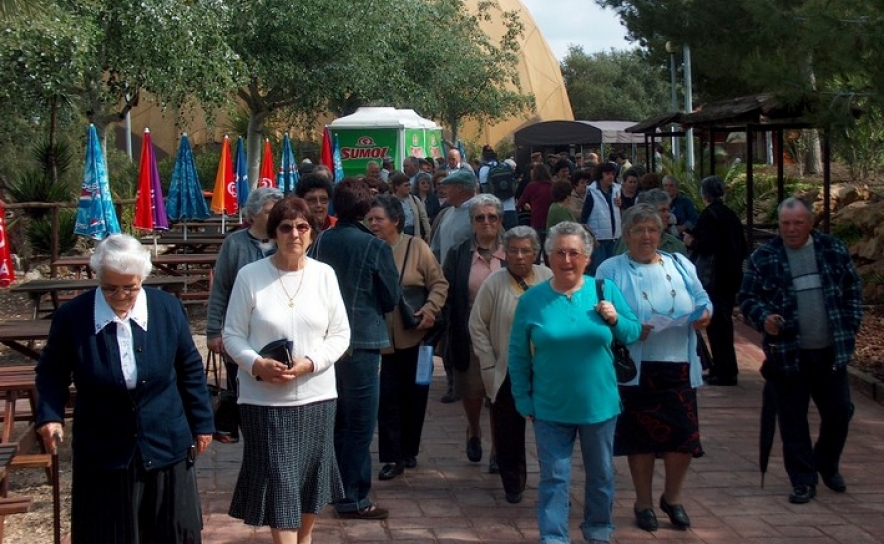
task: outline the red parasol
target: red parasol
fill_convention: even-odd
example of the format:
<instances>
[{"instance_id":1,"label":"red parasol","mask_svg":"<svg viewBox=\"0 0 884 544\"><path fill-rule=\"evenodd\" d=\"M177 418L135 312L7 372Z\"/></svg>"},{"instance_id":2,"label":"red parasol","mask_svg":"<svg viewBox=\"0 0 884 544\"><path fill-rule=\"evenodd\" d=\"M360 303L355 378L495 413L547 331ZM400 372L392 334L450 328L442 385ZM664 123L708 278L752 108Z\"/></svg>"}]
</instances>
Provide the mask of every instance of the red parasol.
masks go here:
<instances>
[{"instance_id":1,"label":"red parasol","mask_svg":"<svg viewBox=\"0 0 884 544\"><path fill-rule=\"evenodd\" d=\"M271 188L275 187L275 179L276 177L271 147L269 139L265 139L263 153L261 163L259 180L257 186Z\"/></svg>"},{"instance_id":2,"label":"red parasol","mask_svg":"<svg viewBox=\"0 0 884 544\"><path fill-rule=\"evenodd\" d=\"M15 270L11 256L10 243L6 233L5 208L2 200L0 200L0 288L8 287L15 279Z\"/></svg>"}]
</instances>

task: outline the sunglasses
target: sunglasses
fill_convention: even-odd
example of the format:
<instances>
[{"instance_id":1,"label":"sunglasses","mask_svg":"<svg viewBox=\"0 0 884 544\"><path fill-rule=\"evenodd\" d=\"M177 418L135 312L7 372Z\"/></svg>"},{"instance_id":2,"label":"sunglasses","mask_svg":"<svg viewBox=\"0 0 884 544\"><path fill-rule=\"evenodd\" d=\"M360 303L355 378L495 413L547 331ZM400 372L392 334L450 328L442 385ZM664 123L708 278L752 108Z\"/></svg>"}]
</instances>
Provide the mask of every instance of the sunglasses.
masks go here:
<instances>
[{"instance_id":1,"label":"sunglasses","mask_svg":"<svg viewBox=\"0 0 884 544\"><path fill-rule=\"evenodd\" d=\"M282 234L290 234L293 230L297 230L299 234L304 234L311 230L310 224L305 223L300 223L296 225L288 224L281 224L277 227L277 231Z\"/></svg>"},{"instance_id":2,"label":"sunglasses","mask_svg":"<svg viewBox=\"0 0 884 544\"><path fill-rule=\"evenodd\" d=\"M487 221L487 222L492 223L498 222L500 218L498 215L492 214L482 214L474 216L473 220L479 223L483 223Z\"/></svg>"}]
</instances>

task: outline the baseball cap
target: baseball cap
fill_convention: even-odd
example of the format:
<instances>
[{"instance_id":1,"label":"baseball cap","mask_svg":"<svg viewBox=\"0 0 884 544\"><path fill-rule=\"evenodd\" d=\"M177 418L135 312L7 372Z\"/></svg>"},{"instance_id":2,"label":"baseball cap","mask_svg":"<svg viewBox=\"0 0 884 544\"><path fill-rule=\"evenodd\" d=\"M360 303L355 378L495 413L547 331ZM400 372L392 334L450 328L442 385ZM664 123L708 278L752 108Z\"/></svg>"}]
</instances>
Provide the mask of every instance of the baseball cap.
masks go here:
<instances>
[{"instance_id":1,"label":"baseball cap","mask_svg":"<svg viewBox=\"0 0 884 544\"><path fill-rule=\"evenodd\" d=\"M458 184L475 188L478 182L477 178L471 171L463 169L456 169L439 183L444 184Z\"/></svg>"}]
</instances>

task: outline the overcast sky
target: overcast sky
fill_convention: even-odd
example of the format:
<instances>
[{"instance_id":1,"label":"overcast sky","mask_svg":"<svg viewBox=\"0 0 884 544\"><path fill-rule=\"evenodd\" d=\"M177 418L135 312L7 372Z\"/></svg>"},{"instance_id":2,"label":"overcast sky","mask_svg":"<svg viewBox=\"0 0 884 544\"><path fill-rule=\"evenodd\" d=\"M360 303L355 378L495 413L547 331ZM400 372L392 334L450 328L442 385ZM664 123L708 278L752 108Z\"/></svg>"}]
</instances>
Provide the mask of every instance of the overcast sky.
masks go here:
<instances>
[{"instance_id":1,"label":"overcast sky","mask_svg":"<svg viewBox=\"0 0 884 544\"><path fill-rule=\"evenodd\" d=\"M625 29L614 12L600 7L592 0L557 0L553 2L549 0L522 0L523 5L529 10L557 59L561 60L566 55L569 44L580 45L587 54L599 51L607 51L611 49L624 49L635 47L625 40Z\"/></svg>"}]
</instances>

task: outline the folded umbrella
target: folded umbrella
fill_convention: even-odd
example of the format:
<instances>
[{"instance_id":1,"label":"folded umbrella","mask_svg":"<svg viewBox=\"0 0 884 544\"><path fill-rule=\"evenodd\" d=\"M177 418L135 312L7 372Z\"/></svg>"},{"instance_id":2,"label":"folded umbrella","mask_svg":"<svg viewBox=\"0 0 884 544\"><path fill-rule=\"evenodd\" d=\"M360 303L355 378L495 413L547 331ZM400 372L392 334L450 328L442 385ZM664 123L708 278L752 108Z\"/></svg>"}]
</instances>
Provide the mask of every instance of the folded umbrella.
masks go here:
<instances>
[{"instance_id":1,"label":"folded umbrella","mask_svg":"<svg viewBox=\"0 0 884 544\"><path fill-rule=\"evenodd\" d=\"M180 142L166 204L166 210L169 218L175 221L184 221L183 237L187 239L187 220L192 219L201 221L208 217L210 213L202 192L194 158L189 143L187 134L183 133Z\"/></svg>"},{"instance_id":2,"label":"folded umbrella","mask_svg":"<svg viewBox=\"0 0 884 544\"><path fill-rule=\"evenodd\" d=\"M777 403L774 385L771 381L766 380L764 386L763 391L759 433L759 468L761 472L761 487L764 488L764 478L768 467L770 455L775 437L777 414Z\"/></svg>"}]
</instances>

